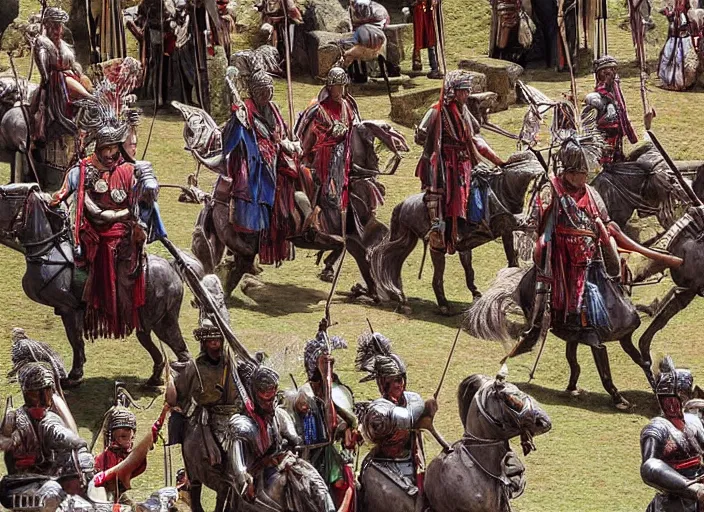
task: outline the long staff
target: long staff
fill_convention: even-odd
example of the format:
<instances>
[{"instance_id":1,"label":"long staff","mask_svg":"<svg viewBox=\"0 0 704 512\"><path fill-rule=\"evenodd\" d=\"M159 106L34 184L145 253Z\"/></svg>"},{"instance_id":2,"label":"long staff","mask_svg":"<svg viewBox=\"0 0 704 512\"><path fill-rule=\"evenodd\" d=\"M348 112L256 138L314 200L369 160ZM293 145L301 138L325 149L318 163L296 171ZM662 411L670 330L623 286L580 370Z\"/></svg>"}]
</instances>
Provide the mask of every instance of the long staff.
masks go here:
<instances>
[{"instance_id":1,"label":"long staff","mask_svg":"<svg viewBox=\"0 0 704 512\"><path fill-rule=\"evenodd\" d=\"M294 137L294 133L293 129L294 125L294 105L291 68L291 52L289 36L289 22L287 8L286 10L285 0L281 0L281 5L284 15L284 45L286 69L287 91L288 104L289 122L289 130L291 137Z\"/></svg>"}]
</instances>

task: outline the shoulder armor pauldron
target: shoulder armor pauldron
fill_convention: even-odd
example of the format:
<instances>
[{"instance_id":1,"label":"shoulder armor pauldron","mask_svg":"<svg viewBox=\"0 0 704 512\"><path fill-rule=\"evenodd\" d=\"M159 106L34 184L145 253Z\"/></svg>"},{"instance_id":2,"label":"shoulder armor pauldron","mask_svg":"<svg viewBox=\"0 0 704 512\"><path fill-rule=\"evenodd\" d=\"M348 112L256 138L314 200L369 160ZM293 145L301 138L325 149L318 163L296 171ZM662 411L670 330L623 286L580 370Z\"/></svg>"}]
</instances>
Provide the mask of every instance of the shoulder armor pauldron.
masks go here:
<instances>
[{"instance_id":1,"label":"shoulder armor pauldron","mask_svg":"<svg viewBox=\"0 0 704 512\"><path fill-rule=\"evenodd\" d=\"M248 416L241 414L236 414L229 421L229 431L234 440L238 440L237 439L249 442L255 442L259 433L258 425Z\"/></svg>"}]
</instances>

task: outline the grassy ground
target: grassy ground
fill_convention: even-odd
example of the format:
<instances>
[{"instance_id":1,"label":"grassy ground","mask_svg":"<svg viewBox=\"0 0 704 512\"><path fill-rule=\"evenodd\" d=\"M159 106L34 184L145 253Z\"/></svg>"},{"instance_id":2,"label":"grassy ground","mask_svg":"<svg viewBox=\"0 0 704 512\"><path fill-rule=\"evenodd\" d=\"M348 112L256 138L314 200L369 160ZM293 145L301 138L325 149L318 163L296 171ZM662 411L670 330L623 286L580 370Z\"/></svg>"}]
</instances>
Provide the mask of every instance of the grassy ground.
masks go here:
<instances>
[{"instance_id":1,"label":"grassy ground","mask_svg":"<svg viewBox=\"0 0 704 512\"><path fill-rule=\"evenodd\" d=\"M510 362L510 379L539 400L553 419L554 430L536 440L538 451L525 459L529 484L525 495L515 502L516 511L643 511L654 493L639 478L639 431L658 410L642 373L615 344L610 345L614 380L635 409L625 413L615 411L601 386L588 350L582 347L582 385L589 393L576 400L564 393L568 371L562 342L550 336L534 382L526 383L534 356L523 356ZM302 363L297 357L303 342L315 333L329 286L318 280L312 252L299 251L296 259L279 269L267 268L262 277L267 286L245 297L238 289L230 303L233 327L250 349L289 355L279 358L282 367L302 378ZM367 328L366 319L393 340L395 348L408 364L410 389L429 397L435 390L460 317L438 317L430 284L430 266L420 281L416 279L422 253L418 248L405 263L405 289L413 310L409 315L362 302L350 303L341 295L334 299L332 333L345 337L353 347L356 337ZM109 403L113 381L122 380L145 407L155 395L142 392L138 385L149 376L151 364L133 336L125 341L102 340L87 345L86 384L67 396L83 435L90 439ZM31 302L20 289L25 265L22 256L4 248L0 249L3 277L0 281L0 353L8 354L10 329L23 326L31 337L52 343L69 361L70 353L59 318L50 309ZM650 98L659 113L653 127L674 158L691 159L699 158L700 120L704 112L703 92L669 93L653 87ZM439 399L438 429L451 441L463 433L453 396L458 383L471 372L496 373L503 353L501 345L462 336ZM445 0L448 58L452 64L464 56L485 52L489 8L481 1ZM181 117L159 114L146 158L152 161L162 183L183 183L195 164L183 150ZM704 369L704 359L697 347L703 309L697 300L654 340L655 353L670 353L678 363L688 365L698 377ZM164 188L159 202L171 240L187 248L199 206L178 204L174 190ZM387 188L387 204L380 211L381 220L388 222L393 206L419 188L413 170L420 150L414 146L396 175L383 180ZM505 262L500 245L494 242L475 251L478 287L485 289ZM356 384L360 376L353 369L354 350L336 354L336 367L343 382L352 385L359 400L377 396L374 384ZM568 76L541 70L529 70L524 78L554 98L569 91ZM148 473L134 481L134 495L141 498L163 483L163 459L160 448L150 456ZM457 258L448 258L446 293L459 310L470 302ZM623 89L637 128L641 133L638 73L630 63L623 70ZM622 61L633 62L631 35L618 29L612 20L609 36L610 51ZM381 95L358 97L363 118L384 118L389 111L388 99ZM517 106L493 116L494 122L516 132L525 109ZM185 300L180 323L194 354L198 348L190 333L197 323L196 313ZM300 111L317 92L318 86L295 83L296 108ZM338 290L347 290L357 281L358 273L351 258L345 261ZM671 282L636 290L634 299L642 303L664 294ZM660 20L649 51L653 61L664 38L664 23ZM488 140L505 157L514 149L511 142L489 134ZM156 408L138 412L142 434L158 412ZM581 97L589 91L593 80L586 70L577 79ZM20 401L17 386L0 381L0 396L14 395ZM285 106L285 84L277 82L277 100ZM438 446L428 438L428 455L437 454ZM8 181L8 167L0 167L0 182ZM140 134L144 143L149 123L146 119ZM149 250L164 254L157 243ZM409 137L412 131L400 128Z\"/></svg>"}]
</instances>

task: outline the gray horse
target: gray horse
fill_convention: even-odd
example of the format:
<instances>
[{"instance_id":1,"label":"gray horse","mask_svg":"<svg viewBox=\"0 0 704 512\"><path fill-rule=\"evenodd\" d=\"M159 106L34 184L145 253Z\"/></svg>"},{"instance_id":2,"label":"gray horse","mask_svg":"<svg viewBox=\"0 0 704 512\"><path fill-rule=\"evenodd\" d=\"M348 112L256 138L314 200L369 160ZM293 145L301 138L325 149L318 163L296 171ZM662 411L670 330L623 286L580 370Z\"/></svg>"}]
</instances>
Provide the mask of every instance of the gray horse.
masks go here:
<instances>
[{"instance_id":1,"label":"gray horse","mask_svg":"<svg viewBox=\"0 0 704 512\"><path fill-rule=\"evenodd\" d=\"M10 163L11 173L11 182L22 182L29 172L27 160L29 148L28 130L25 115L29 115L27 106L31 97L39 87L35 84L20 78L19 83L11 77L0 77L0 161ZM28 97L24 101L24 107L19 105L22 99L20 88L25 89Z\"/></svg>"},{"instance_id":2,"label":"gray horse","mask_svg":"<svg viewBox=\"0 0 704 512\"><path fill-rule=\"evenodd\" d=\"M630 153L626 161L608 165L595 177L591 184L599 193L603 199L612 220L622 228L626 230L626 225L634 212L638 212L639 217L656 216L661 226L667 230L676 220L675 208L680 204L687 204L689 200L658 151L650 142L640 146ZM691 162L675 162L680 170L689 169Z\"/></svg>"},{"instance_id":3,"label":"gray horse","mask_svg":"<svg viewBox=\"0 0 704 512\"><path fill-rule=\"evenodd\" d=\"M544 173L544 169L531 153L518 153L511 158L503 170L492 172L473 171L472 188L481 188L486 208L479 223L458 222L459 242L455 245L464 269L467 287L475 298L481 295L474 282L474 270L472 266L472 250L501 236L509 266L519 266L513 243L513 232L520 227L520 217L528 189L532 181ZM373 250L371 258L373 276L381 295L406 305L407 300L403 290L401 275L404 263L415 247L419 239L423 240L427 251L427 237L432 226L423 199L423 193L408 197L393 209L389 236ZM449 305L444 290L445 253L431 250L431 258L434 270L432 285L441 313L450 314Z\"/></svg>"},{"instance_id":4,"label":"gray horse","mask_svg":"<svg viewBox=\"0 0 704 512\"><path fill-rule=\"evenodd\" d=\"M474 303L468 312L464 321L464 328L474 337L505 342L511 348L526 326L522 322L512 323L507 315L519 307L525 320L532 318L537 274L535 266L527 269L513 268L502 269L486 294ZM644 372L650 384L654 383L653 373L637 348L633 345L632 336L641 323L632 302L619 290L620 284L608 280L604 285L603 293L604 307L609 311L609 326L600 329L599 334L600 344L590 346L597 370L604 388L610 395L615 406L620 409L626 409L631 406L618 391L613 381L605 342L618 340L622 348ZM566 342L566 356L570 369L570 375L567 391L576 394L580 393L577 384L581 369L577 359L577 350L579 343L584 343L587 338L587 328L575 332L557 325L552 332ZM539 341L537 337L532 344L524 343L519 347L513 347L513 356L529 351Z\"/></svg>"},{"instance_id":5,"label":"gray horse","mask_svg":"<svg viewBox=\"0 0 704 512\"><path fill-rule=\"evenodd\" d=\"M83 318L85 306L81 299L84 283L74 264L74 251L68 214L64 207L50 208L48 195L42 193L37 184L0 186L0 242L24 254L27 266L22 283L26 295L35 302L54 308L55 313L61 317L67 337L73 350L73 363L66 384L74 385L82 381L84 364L86 360L83 333ZM141 330L137 332L137 338L153 359L153 371L146 385L158 385L162 383L162 374L165 363L161 352L150 337L152 331L171 348L180 360L185 360L190 356L179 326L178 321L183 292L183 285L178 273L165 259L154 255L148 255L145 271L147 276L146 304L140 311Z\"/></svg>"},{"instance_id":6,"label":"gray horse","mask_svg":"<svg viewBox=\"0 0 704 512\"><path fill-rule=\"evenodd\" d=\"M349 193L351 214L347 215L345 234L346 249L355 260L365 282L352 288L356 295L366 294L376 299L376 286L372 277L368 256L370 249L380 242L389 230L376 219L376 205L382 202L386 190L376 177L381 174L393 174L401 159L400 152L409 152L405 138L386 122L366 120L356 124L352 130L351 139L352 168L350 172ZM233 261L229 266L224 284L226 296L230 295L245 273L255 273L255 259L259 251L260 233L237 233L229 223L229 205L222 201L208 199L195 224L191 250L203 265L205 272L212 273L221 261L226 249L234 256ZM212 118L202 110L173 102L173 106L181 112L185 121L184 136L186 147L202 165L222 175L228 175L221 150L221 134ZM331 243L327 245L308 241L303 235L290 239L296 247L324 252L332 251L324 260L325 266L321 276L330 276L334 265L342 253L343 245ZM380 171L379 159L374 144L378 138L392 154L392 159L386 164L386 172ZM305 219L312 210L309 199L304 192L296 192L295 197L299 216Z\"/></svg>"},{"instance_id":7,"label":"gray horse","mask_svg":"<svg viewBox=\"0 0 704 512\"><path fill-rule=\"evenodd\" d=\"M671 269L671 277L675 284L666 295L657 314L639 340L639 350L649 368L652 364L650 348L654 336L678 313L689 305L697 296L701 296L704 292L704 240L702 236L704 232L704 207L690 207L686 214L673 225L654 246L661 249L666 249L674 255L683 258L684 262L679 268ZM649 261L647 266L642 269L634 278L634 282L640 282L652 275L665 270L663 266L657 262Z\"/></svg>"},{"instance_id":8,"label":"gray horse","mask_svg":"<svg viewBox=\"0 0 704 512\"><path fill-rule=\"evenodd\" d=\"M525 489L524 466L509 444L510 439L520 436L524 456L534 449L533 437L548 432L552 425L548 415L533 398L505 380L507 371L504 367L495 380L483 375L475 374L465 378L459 386L457 395L460 419L464 426L464 436L454 444L452 452L439 454L428 466L424 482L425 499L433 512L507 512L511 511L510 500L519 496Z\"/></svg>"}]
</instances>

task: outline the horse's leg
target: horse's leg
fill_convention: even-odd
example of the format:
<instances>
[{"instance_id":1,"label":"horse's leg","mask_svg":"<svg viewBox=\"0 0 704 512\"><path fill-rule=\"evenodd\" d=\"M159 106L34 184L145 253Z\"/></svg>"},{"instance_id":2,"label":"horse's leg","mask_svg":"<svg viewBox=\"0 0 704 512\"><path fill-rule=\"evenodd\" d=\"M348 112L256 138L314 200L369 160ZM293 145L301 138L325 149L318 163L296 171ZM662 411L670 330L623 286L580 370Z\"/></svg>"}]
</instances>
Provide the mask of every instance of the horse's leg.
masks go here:
<instances>
[{"instance_id":1,"label":"horse's leg","mask_svg":"<svg viewBox=\"0 0 704 512\"><path fill-rule=\"evenodd\" d=\"M507 263L508 267L519 267L518 257L515 249L512 231L507 231L502 234L502 242L505 254L507 259Z\"/></svg>"},{"instance_id":2,"label":"horse's leg","mask_svg":"<svg viewBox=\"0 0 704 512\"><path fill-rule=\"evenodd\" d=\"M475 274L472 264L472 249L465 251L460 251L459 256L461 263L464 269L467 288L471 291L473 299L481 298L481 294L477 288L474 282Z\"/></svg>"},{"instance_id":3,"label":"horse's leg","mask_svg":"<svg viewBox=\"0 0 704 512\"><path fill-rule=\"evenodd\" d=\"M614 404L617 408L623 410L627 409L631 406L620 394L614 384L612 379L610 365L606 346L602 345L599 347L591 347L592 352L597 369L604 388L611 396Z\"/></svg>"},{"instance_id":4,"label":"horse's leg","mask_svg":"<svg viewBox=\"0 0 704 512\"><path fill-rule=\"evenodd\" d=\"M321 272L319 276L321 281L330 283L333 281L335 272L334 266L340 257L342 252L342 248L339 248L332 251L324 260L324 268Z\"/></svg>"},{"instance_id":5,"label":"horse's leg","mask_svg":"<svg viewBox=\"0 0 704 512\"><path fill-rule=\"evenodd\" d=\"M650 353L650 348L653 338L658 331L664 328L672 317L688 306L697 295L696 291L686 288L674 287L667 295L660 310L641 337L639 341L639 349L645 364L652 367L652 359Z\"/></svg>"},{"instance_id":6,"label":"horse's leg","mask_svg":"<svg viewBox=\"0 0 704 512\"><path fill-rule=\"evenodd\" d=\"M216 500L215 512L226 512L226 508L225 508L227 500L227 496L228 494L227 490L221 489L217 491Z\"/></svg>"},{"instance_id":7,"label":"horse's leg","mask_svg":"<svg viewBox=\"0 0 704 512\"><path fill-rule=\"evenodd\" d=\"M71 387L82 383L84 372L84 365L86 361L85 350L85 343L83 337L83 319L81 310L66 310L59 312L63 323L68 340L72 348L73 356L72 368L69 374L66 382L61 385L65 387Z\"/></svg>"},{"instance_id":8,"label":"horse's leg","mask_svg":"<svg viewBox=\"0 0 704 512\"><path fill-rule=\"evenodd\" d=\"M627 336L619 340L622 348L631 358L636 364L642 368L650 385L654 390L655 386L655 382L652 370L651 369L650 364L645 362L639 350L633 345L632 333Z\"/></svg>"},{"instance_id":9,"label":"horse's leg","mask_svg":"<svg viewBox=\"0 0 704 512\"><path fill-rule=\"evenodd\" d=\"M445 295L444 286L445 257L445 253L431 248L430 250L431 258L434 270L432 282L432 285L441 314L446 315L450 314L449 305Z\"/></svg>"},{"instance_id":10,"label":"horse's leg","mask_svg":"<svg viewBox=\"0 0 704 512\"><path fill-rule=\"evenodd\" d=\"M353 237L347 237L347 250L355 260L366 286L366 290L361 284L357 284L352 288L353 292L366 295L373 299L376 303L380 301L377 293L375 281L373 280L370 263L367 257L367 253L366 249L360 241Z\"/></svg>"},{"instance_id":11,"label":"horse's leg","mask_svg":"<svg viewBox=\"0 0 704 512\"><path fill-rule=\"evenodd\" d=\"M575 396L579 395L580 391L577 386L577 383L581 372L581 368L578 362L577 355L578 343L574 342L566 342L566 357L570 370L570 376L567 388L568 392Z\"/></svg>"},{"instance_id":12,"label":"horse's leg","mask_svg":"<svg viewBox=\"0 0 704 512\"><path fill-rule=\"evenodd\" d=\"M183 337L178 320L180 311L180 304L175 308L170 311L168 311L161 321L152 326L152 330L161 341L165 343L174 353L180 362L185 362L191 358L187 345Z\"/></svg>"},{"instance_id":13,"label":"horse's leg","mask_svg":"<svg viewBox=\"0 0 704 512\"><path fill-rule=\"evenodd\" d=\"M191 482L190 486L191 504L191 508L192 512L204 512L201 501L202 483L198 482Z\"/></svg>"},{"instance_id":14,"label":"horse's leg","mask_svg":"<svg viewBox=\"0 0 704 512\"><path fill-rule=\"evenodd\" d=\"M256 254L233 254L234 264L229 270L224 286L225 297L229 297L234 289L237 287L243 276L251 270L254 264Z\"/></svg>"},{"instance_id":15,"label":"horse's leg","mask_svg":"<svg viewBox=\"0 0 704 512\"><path fill-rule=\"evenodd\" d=\"M142 331L138 331L136 334L137 338L142 346L149 354L153 361L153 370L150 378L146 381L145 386L155 387L163 384L162 374L165 366L165 362L161 352L150 336L150 332Z\"/></svg>"}]
</instances>

